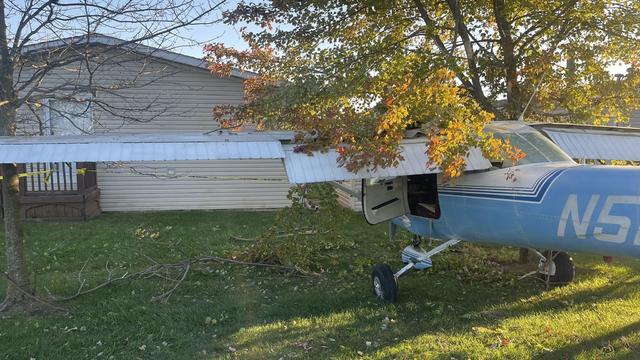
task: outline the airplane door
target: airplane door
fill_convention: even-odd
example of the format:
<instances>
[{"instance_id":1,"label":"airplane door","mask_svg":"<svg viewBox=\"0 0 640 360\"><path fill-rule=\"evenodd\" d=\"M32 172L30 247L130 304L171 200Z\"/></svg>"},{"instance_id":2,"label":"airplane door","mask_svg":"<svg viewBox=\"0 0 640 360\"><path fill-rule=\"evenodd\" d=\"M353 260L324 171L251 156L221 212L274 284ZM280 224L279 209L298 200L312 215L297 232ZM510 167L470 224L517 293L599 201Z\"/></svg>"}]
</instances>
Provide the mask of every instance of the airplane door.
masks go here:
<instances>
[{"instance_id":1,"label":"airplane door","mask_svg":"<svg viewBox=\"0 0 640 360\"><path fill-rule=\"evenodd\" d=\"M407 188L407 177L403 177L387 178L375 178L362 180L362 203L364 216L368 223L373 224L377 224L409 213L406 188Z\"/></svg>"}]
</instances>

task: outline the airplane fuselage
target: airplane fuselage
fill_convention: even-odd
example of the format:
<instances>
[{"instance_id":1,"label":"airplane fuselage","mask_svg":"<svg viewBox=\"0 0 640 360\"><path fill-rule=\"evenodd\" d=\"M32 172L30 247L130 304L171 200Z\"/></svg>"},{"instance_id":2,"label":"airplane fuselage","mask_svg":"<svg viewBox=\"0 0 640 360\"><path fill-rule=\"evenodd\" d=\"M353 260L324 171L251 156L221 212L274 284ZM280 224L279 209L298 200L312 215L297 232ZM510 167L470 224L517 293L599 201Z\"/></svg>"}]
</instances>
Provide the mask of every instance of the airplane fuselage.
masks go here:
<instances>
[{"instance_id":1,"label":"airplane fuselage","mask_svg":"<svg viewBox=\"0 0 640 360\"><path fill-rule=\"evenodd\" d=\"M572 162L546 162L466 174L450 183L438 184L440 216L437 220L411 215L393 219L395 223L418 235L444 239L454 238L471 242L592 253L603 255L620 255L640 257L640 169L633 167L596 166L578 165Z\"/></svg>"}]
</instances>

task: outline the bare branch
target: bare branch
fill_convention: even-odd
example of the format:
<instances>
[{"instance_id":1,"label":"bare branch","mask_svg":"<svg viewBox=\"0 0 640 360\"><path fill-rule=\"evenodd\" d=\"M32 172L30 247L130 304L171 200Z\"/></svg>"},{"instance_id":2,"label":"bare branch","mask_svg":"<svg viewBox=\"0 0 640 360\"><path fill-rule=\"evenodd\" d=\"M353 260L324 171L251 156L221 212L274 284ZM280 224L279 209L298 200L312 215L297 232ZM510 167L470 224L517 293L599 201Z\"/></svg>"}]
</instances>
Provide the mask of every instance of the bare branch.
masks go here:
<instances>
[{"instance_id":1,"label":"bare branch","mask_svg":"<svg viewBox=\"0 0 640 360\"><path fill-rule=\"evenodd\" d=\"M453 54L454 46L449 50L441 38L435 32L436 28L434 20L430 17L428 12L421 0L413 0L421 17L427 26L431 27L430 36L438 49L449 58L450 64L455 71L457 77L465 88L470 92L482 107L486 111L496 114L501 114L487 97L484 93L481 83L471 39L467 28L456 0L447 0L449 6L456 24L455 29L457 29L456 33L461 37L464 47L468 66L471 79L465 76L463 71L459 66L457 60Z\"/></svg>"},{"instance_id":2,"label":"bare branch","mask_svg":"<svg viewBox=\"0 0 640 360\"><path fill-rule=\"evenodd\" d=\"M1 275L8 281L20 292L25 296L30 299L34 301L52 309L66 313L68 313L67 309L54 305L47 301L30 293L30 292L24 289L12 278L5 272L0 272ZM0 312L4 311L8 308L9 304L5 303L0 304Z\"/></svg>"},{"instance_id":3,"label":"bare branch","mask_svg":"<svg viewBox=\"0 0 640 360\"><path fill-rule=\"evenodd\" d=\"M547 19L542 20L533 24L522 32L514 42L518 47L521 52L531 45L535 40L541 36L548 30L557 25L562 20L567 18L567 13L576 6L577 0L572 0L561 5L554 10L559 10L555 16L551 20Z\"/></svg>"},{"instance_id":4,"label":"bare branch","mask_svg":"<svg viewBox=\"0 0 640 360\"><path fill-rule=\"evenodd\" d=\"M131 273L127 272L118 277L113 277L113 271L106 266L107 275L106 280L91 288L85 290L85 280L80 277L85 265L80 271L78 275L80 282L79 287L75 294L67 297L55 299L56 302L66 302L97 291L115 283L125 281L136 279L145 279L157 277L174 283L170 289L152 298L151 301L157 301L166 302L170 297L186 279L192 267L197 264L208 263L213 262L251 267L266 268L286 272L299 276L310 276L317 277L321 274L307 272L292 266L288 266L263 263L249 262L214 256L203 256L184 260L174 263L155 263L140 271ZM179 275L175 278L168 278L161 273L167 271L175 271L176 269L180 270Z\"/></svg>"},{"instance_id":5,"label":"bare branch","mask_svg":"<svg viewBox=\"0 0 640 360\"><path fill-rule=\"evenodd\" d=\"M186 261L182 263L184 268L184 269L181 276L176 282L172 288L164 293L161 294L152 298L152 302L153 301L167 302L169 298L182 283L184 281L188 274L191 268L191 262L187 261Z\"/></svg>"}]
</instances>

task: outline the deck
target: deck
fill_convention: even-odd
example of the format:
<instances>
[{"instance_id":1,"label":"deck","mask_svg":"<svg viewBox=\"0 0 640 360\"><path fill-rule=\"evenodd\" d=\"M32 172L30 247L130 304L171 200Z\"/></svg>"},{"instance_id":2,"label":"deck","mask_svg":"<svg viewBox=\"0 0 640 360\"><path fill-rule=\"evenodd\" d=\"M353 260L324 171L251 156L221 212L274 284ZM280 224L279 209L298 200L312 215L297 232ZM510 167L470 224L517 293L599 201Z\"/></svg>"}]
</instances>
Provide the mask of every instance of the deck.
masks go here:
<instances>
[{"instance_id":1,"label":"deck","mask_svg":"<svg viewBox=\"0 0 640 360\"><path fill-rule=\"evenodd\" d=\"M100 191L97 184L96 163L86 162L64 162L60 163L40 163L18 164L18 172L32 175L20 177L20 201L22 205L21 211L23 219L62 219L85 220L98 216L101 212L100 201ZM0 193L0 204L2 204L2 198Z\"/></svg>"}]
</instances>

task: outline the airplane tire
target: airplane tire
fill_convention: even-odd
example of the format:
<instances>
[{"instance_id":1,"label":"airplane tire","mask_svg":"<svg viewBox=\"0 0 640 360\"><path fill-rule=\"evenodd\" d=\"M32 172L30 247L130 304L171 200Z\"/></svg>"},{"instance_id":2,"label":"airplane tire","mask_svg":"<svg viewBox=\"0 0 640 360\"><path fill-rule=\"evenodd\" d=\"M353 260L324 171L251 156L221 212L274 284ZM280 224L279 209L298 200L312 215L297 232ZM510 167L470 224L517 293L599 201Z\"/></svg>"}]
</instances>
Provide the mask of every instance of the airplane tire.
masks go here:
<instances>
[{"instance_id":1,"label":"airplane tire","mask_svg":"<svg viewBox=\"0 0 640 360\"><path fill-rule=\"evenodd\" d=\"M556 267L556 273L548 279L551 284L567 284L573 281L575 274L575 268L573 260L569 254L565 252L559 252L553 260Z\"/></svg>"},{"instance_id":2,"label":"airplane tire","mask_svg":"<svg viewBox=\"0 0 640 360\"><path fill-rule=\"evenodd\" d=\"M378 264L373 268L372 275L372 282L374 295L384 302L394 302L397 300L398 290L397 282L393 272L387 264Z\"/></svg>"}]
</instances>

